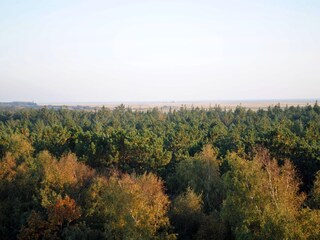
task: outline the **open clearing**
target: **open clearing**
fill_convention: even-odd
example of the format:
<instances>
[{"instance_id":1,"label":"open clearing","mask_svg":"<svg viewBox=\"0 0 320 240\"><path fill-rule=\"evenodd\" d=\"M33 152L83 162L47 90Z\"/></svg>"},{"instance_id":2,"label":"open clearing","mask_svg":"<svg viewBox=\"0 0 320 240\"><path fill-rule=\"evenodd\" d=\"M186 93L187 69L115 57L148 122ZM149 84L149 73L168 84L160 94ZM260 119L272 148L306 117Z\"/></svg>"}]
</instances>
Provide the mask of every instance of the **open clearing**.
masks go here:
<instances>
[{"instance_id":1,"label":"open clearing","mask_svg":"<svg viewBox=\"0 0 320 240\"><path fill-rule=\"evenodd\" d=\"M100 108L104 106L109 109L113 109L118 106L122 104L126 107L130 108L134 110L139 110L143 111L154 108L158 108L164 111L168 111L170 109L178 109L182 107L185 107L189 109L198 107L207 109L210 108L219 107L229 109L234 109L238 106L254 110L265 109L271 106L279 105L282 108L293 106L301 106L314 105L317 99L308 99L306 100L235 100L225 101L227 100L219 101L182 101L144 102L93 102L89 103L85 102L63 103L39 103L40 106L64 106L70 108Z\"/></svg>"}]
</instances>

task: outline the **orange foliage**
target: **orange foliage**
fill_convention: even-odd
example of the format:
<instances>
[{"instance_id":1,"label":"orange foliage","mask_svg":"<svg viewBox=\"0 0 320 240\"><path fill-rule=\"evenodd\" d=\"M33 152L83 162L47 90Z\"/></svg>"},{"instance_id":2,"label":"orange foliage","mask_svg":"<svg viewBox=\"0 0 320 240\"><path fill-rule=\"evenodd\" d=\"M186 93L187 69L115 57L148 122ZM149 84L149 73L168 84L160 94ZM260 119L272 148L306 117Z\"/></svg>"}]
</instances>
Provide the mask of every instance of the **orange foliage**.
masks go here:
<instances>
[{"instance_id":1,"label":"orange foliage","mask_svg":"<svg viewBox=\"0 0 320 240\"><path fill-rule=\"evenodd\" d=\"M62 226L65 221L68 225L73 221L77 219L81 216L80 209L81 208L77 207L76 202L68 196L67 196L63 199L58 199L54 205L48 209L48 221L57 225L58 225Z\"/></svg>"},{"instance_id":2,"label":"orange foliage","mask_svg":"<svg viewBox=\"0 0 320 240\"><path fill-rule=\"evenodd\" d=\"M15 159L12 155L13 154L7 153L0 163L0 180L4 180L11 181L13 180L16 174L16 169L17 165Z\"/></svg>"},{"instance_id":3,"label":"orange foliage","mask_svg":"<svg viewBox=\"0 0 320 240\"><path fill-rule=\"evenodd\" d=\"M38 212L32 211L32 212L27 221L27 226L23 226L20 231L18 238L22 240L23 239L36 239L60 239L61 232L65 226L69 226L70 223L77 219L81 217L81 212L80 207L77 206L75 201L68 196L63 199L59 199L52 206L48 207L47 211L48 219L44 220Z\"/></svg>"}]
</instances>

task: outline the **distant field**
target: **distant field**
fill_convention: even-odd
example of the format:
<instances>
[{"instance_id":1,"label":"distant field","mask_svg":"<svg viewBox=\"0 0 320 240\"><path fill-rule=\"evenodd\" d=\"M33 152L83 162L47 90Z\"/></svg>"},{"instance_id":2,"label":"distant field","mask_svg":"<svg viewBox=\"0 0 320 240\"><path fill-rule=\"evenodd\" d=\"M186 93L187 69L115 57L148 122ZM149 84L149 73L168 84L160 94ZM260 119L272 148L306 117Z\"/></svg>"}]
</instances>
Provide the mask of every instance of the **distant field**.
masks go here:
<instances>
[{"instance_id":1,"label":"distant field","mask_svg":"<svg viewBox=\"0 0 320 240\"><path fill-rule=\"evenodd\" d=\"M230 109L234 109L238 106L255 110L260 109L265 109L270 106L274 106L280 104L280 107L300 106L313 105L318 99L308 99L306 100L253 100L247 101L249 100L240 101L242 100L234 101L196 101L158 102L94 102L88 103L84 102L64 103L40 103L37 105L44 106L65 106L71 108L99 108L103 106L107 108L112 109L122 104L134 110L139 110L143 111L154 108L158 108L164 111L171 109L178 109L182 107L191 108L193 107L206 108L206 109L220 106L222 108Z\"/></svg>"}]
</instances>

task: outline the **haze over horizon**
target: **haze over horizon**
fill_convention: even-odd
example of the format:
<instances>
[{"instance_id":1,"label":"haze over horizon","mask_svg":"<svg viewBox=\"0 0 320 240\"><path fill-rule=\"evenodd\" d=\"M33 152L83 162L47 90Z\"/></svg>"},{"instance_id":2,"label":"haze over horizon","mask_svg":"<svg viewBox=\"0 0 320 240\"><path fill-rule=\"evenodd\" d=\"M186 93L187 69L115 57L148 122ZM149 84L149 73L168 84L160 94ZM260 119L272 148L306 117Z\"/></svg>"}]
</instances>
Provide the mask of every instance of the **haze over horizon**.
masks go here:
<instances>
[{"instance_id":1,"label":"haze over horizon","mask_svg":"<svg viewBox=\"0 0 320 240\"><path fill-rule=\"evenodd\" d=\"M0 101L71 102L186 101L218 100L315 99L320 98L320 1L313 0L299 1L254 0L234 1L178 1L131 1L127 0L113 1L96 0L92 1L20 1L3 0L0 5Z\"/></svg>"}]
</instances>

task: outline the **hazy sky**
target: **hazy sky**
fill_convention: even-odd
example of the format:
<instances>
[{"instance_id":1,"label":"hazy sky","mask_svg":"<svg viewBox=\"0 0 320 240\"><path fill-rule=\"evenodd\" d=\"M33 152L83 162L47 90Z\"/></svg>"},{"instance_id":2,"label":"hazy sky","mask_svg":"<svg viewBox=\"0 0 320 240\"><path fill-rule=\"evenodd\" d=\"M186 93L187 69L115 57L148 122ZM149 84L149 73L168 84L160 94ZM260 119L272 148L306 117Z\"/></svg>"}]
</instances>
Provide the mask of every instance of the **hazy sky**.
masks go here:
<instances>
[{"instance_id":1,"label":"hazy sky","mask_svg":"<svg viewBox=\"0 0 320 240\"><path fill-rule=\"evenodd\" d=\"M320 98L320 0L218 0L168 1L102 0L78 1L66 0L37 1L27 0L0 0L0 101L10 101L17 100L43 102L134 101L162 101L244 99Z\"/></svg>"}]
</instances>

